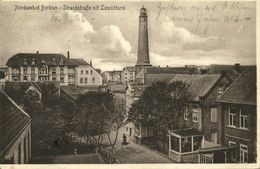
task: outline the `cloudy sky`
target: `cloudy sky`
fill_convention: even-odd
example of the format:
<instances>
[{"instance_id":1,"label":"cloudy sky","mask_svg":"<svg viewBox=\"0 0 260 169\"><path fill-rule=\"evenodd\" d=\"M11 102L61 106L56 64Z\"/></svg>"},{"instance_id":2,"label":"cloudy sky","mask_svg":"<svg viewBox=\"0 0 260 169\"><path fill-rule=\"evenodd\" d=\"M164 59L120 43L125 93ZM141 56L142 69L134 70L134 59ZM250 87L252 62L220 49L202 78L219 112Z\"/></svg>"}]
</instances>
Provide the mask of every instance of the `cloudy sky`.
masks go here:
<instances>
[{"instance_id":1,"label":"cloudy sky","mask_svg":"<svg viewBox=\"0 0 260 169\"><path fill-rule=\"evenodd\" d=\"M209 3L202 2L198 3L170 1L172 2L109 2L105 3L101 2L52 2L48 3L14 2L0 2L0 66L5 65L8 58L17 53L24 52L33 53L37 51L41 53L62 53L65 55L69 49L72 58L83 58L87 61L92 60L95 67L105 70L121 69L125 66L134 65L137 59L138 23L139 10L144 5L148 11L148 18L150 57L152 65L171 66L182 66L188 64L202 65L215 64L229 64L240 63L244 65L252 64L256 64L256 11L254 2L248 2L233 4L233 2L217 2ZM15 11L15 5L35 5L49 5L61 7L64 5L72 5L92 6L102 5L109 6L114 5L125 8L125 10L105 10L73 11L69 10L47 11Z\"/></svg>"}]
</instances>

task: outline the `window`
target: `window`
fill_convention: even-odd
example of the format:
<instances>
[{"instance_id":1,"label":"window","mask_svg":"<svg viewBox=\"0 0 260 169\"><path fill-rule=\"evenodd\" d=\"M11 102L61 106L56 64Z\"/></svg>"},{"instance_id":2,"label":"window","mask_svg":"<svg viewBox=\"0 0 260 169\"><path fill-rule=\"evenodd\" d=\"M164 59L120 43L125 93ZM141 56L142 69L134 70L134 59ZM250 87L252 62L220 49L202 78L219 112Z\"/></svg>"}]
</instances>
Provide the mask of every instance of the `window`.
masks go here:
<instances>
[{"instance_id":1,"label":"window","mask_svg":"<svg viewBox=\"0 0 260 169\"><path fill-rule=\"evenodd\" d=\"M25 81L27 81L27 76L24 76L23 79Z\"/></svg>"},{"instance_id":2,"label":"window","mask_svg":"<svg viewBox=\"0 0 260 169\"><path fill-rule=\"evenodd\" d=\"M52 74L56 74L56 68L52 68Z\"/></svg>"},{"instance_id":3,"label":"window","mask_svg":"<svg viewBox=\"0 0 260 169\"><path fill-rule=\"evenodd\" d=\"M64 77L60 77L60 83L64 83Z\"/></svg>"},{"instance_id":4,"label":"window","mask_svg":"<svg viewBox=\"0 0 260 169\"><path fill-rule=\"evenodd\" d=\"M35 81L35 78L33 77L31 77L31 81Z\"/></svg>"},{"instance_id":5,"label":"window","mask_svg":"<svg viewBox=\"0 0 260 169\"><path fill-rule=\"evenodd\" d=\"M92 75L93 74L93 70L90 70L90 74Z\"/></svg>"},{"instance_id":6,"label":"window","mask_svg":"<svg viewBox=\"0 0 260 169\"><path fill-rule=\"evenodd\" d=\"M68 68L68 73L70 74L74 74L75 72L74 68Z\"/></svg>"},{"instance_id":7,"label":"window","mask_svg":"<svg viewBox=\"0 0 260 169\"><path fill-rule=\"evenodd\" d=\"M84 81L85 84L89 83L88 82L88 78L85 78Z\"/></svg>"},{"instance_id":8,"label":"window","mask_svg":"<svg viewBox=\"0 0 260 169\"><path fill-rule=\"evenodd\" d=\"M95 82L95 78L93 76L92 80L92 84L96 83Z\"/></svg>"},{"instance_id":9,"label":"window","mask_svg":"<svg viewBox=\"0 0 260 169\"><path fill-rule=\"evenodd\" d=\"M197 110L193 110L192 116L193 118L193 122L198 122L198 111Z\"/></svg>"},{"instance_id":10,"label":"window","mask_svg":"<svg viewBox=\"0 0 260 169\"><path fill-rule=\"evenodd\" d=\"M231 160L233 161L237 161L237 149L233 149L231 152ZM229 142L229 146L235 146L236 144L236 142L230 141Z\"/></svg>"},{"instance_id":11,"label":"window","mask_svg":"<svg viewBox=\"0 0 260 169\"><path fill-rule=\"evenodd\" d=\"M217 108L211 108L211 122L217 122Z\"/></svg>"},{"instance_id":12,"label":"window","mask_svg":"<svg viewBox=\"0 0 260 169\"><path fill-rule=\"evenodd\" d=\"M35 72L35 68L31 68L31 74L33 74L34 76Z\"/></svg>"},{"instance_id":13,"label":"window","mask_svg":"<svg viewBox=\"0 0 260 169\"><path fill-rule=\"evenodd\" d=\"M202 144L202 141L203 137L201 136L194 136L193 139L193 151L196 151L201 148Z\"/></svg>"},{"instance_id":14,"label":"window","mask_svg":"<svg viewBox=\"0 0 260 169\"><path fill-rule=\"evenodd\" d=\"M180 143L179 138L172 136L171 137L171 150L173 150L177 152L180 152Z\"/></svg>"},{"instance_id":15,"label":"window","mask_svg":"<svg viewBox=\"0 0 260 169\"><path fill-rule=\"evenodd\" d=\"M17 68L12 68L12 74L14 75L18 75L19 73L19 69Z\"/></svg>"},{"instance_id":16,"label":"window","mask_svg":"<svg viewBox=\"0 0 260 169\"><path fill-rule=\"evenodd\" d=\"M45 67L41 67L43 68L39 68L39 74L47 74L47 68Z\"/></svg>"},{"instance_id":17,"label":"window","mask_svg":"<svg viewBox=\"0 0 260 169\"><path fill-rule=\"evenodd\" d=\"M129 136L132 136L132 128L130 128L129 132Z\"/></svg>"},{"instance_id":18,"label":"window","mask_svg":"<svg viewBox=\"0 0 260 169\"><path fill-rule=\"evenodd\" d=\"M247 163L248 161L248 147L246 145L240 144L240 162L243 163Z\"/></svg>"},{"instance_id":19,"label":"window","mask_svg":"<svg viewBox=\"0 0 260 169\"><path fill-rule=\"evenodd\" d=\"M52 77L52 81L56 81L56 77Z\"/></svg>"},{"instance_id":20,"label":"window","mask_svg":"<svg viewBox=\"0 0 260 169\"><path fill-rule=\"evenodd\" d=\"M23 68L23 74L27 74L27 68Z\"/></svg>"},{"instance_id":21,"label":"window","mask_svg":"<svg viewBox=\"0 0 260 169\"><path fill-rule=\"evenodd\" d=\"M82 71L84 70L81 70L81 74L82 76L84 72Z\"/></svg>"},{"instance_id":22,"label":"window","mask_svg":"<svg viewBox=\"0 0 260 169\"><path fill-rule=\"evenodd\" d=\"M35 63L34 57L32 60L32 65L36 64Z\"/></svg>"},{"instance_id":23,"label":"window","mask_svg":"<svg viewBox=\"0 0 260 169\"><path fill-rule=\"evenodd\" d=\"M184 120L188 120L188 109L186 108L184 112Z\"/></svg>"},{"instance_id":24,"label":"window","mask_svg":"<svg viewBox=\"0 0 260 169\"><path fill-rule=\"evenodd\" d=\"M229 110L229 126L231 126L235 127L236 125L236 116L239 112L239 109L235 107L230 107Z\"/></svg>"},{"instance_id":25,"label":"window","mask_svg":"<svg viewBox=\"0 0 260 169\"><path fill-rule=\"evenodd\" d=\"M69 76L68 79L68 83L70 84L74 84L75 83L75 79L74 76Z\"/></svg>"},{"instance_id":26,"label":"window","mask_svg":"<svg viewBox=\"0 0 260 169\"><path fill-rule=\"evenodd\" d=\"M83 78L80 78L80 84L83 84Z\"/></svg>"},{"instance_id":27,"label":"window","mask_svg":"<svg viewBox=\"0 0 260 169\"><path fill-rule=\"evenodd\" d=\"M24 60L24 65L27 65L27 61L25 57Z\"/></svg>"},{"instance_id":28,"label":"window","mask_svg":"<svg viewBox=\"0 0 260 169\"><path fill-rule=\"evenodd\" d=\"M217 92L219 93L217 93L218 97L220 97L224 91L225 88L223 87L219 87Z\"/></svg>"},{"instance_id":29,"label":"window","mask_svg":"<svg viewBox=\"0 0 260 169\"><path fill-rule=\"evenodd\" d=\"M192 150L192 146L191 137L184 137L186 138L181 138L181 149L182 153L189 152L193 151Z\"/></svg>"},{"instance_id":30,"label":"window","mask_svg":"<svg viewBox=\"0 0 260 169\"><path fill-rule=\"evenodd\" d=\"M86 75L88 75L88 70L85 71Z\"/></svg>"},{"instance_id":31,"label":"window","mask_svg":"<svg viewBox=\"0 0 260 169\"><path fill-rule=\"evenodd\" d=\"M248 123L247 125L248 121L248 117L246 113L241 111L240 114L240 128L241 128L247 129L248 127Z\"/></svg>"},{"instance_id":32,"label":"window","mask_svg":"<svg viewBox=\"0 0 260 169\"><path fill-rule=\"evenodd\" d=\"M64 68L60 68L60 74L64 74Z\"/></svg>"}]
</instances>

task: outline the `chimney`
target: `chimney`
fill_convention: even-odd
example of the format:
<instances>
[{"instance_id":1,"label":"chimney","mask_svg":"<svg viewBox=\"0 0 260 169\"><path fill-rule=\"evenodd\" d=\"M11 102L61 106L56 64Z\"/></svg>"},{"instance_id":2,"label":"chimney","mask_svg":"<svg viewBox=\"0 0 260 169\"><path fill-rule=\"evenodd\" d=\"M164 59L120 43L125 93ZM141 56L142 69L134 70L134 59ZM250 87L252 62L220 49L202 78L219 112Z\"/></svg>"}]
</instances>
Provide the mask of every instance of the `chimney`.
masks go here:
<instances>
[{"instance_id":1,"label":"chimney","mask_svg":"<svg viewBox=\"0 0 260 169\"><path fill-rule=\"evenodd\" d=\"M70 59L70 53L71 52L67 51L67 58Z\"/></svg>"},{"instance_id":2,"label":"chimney","mask_svg":"<svg viewBox=\"0 0 260 169\"><path fill-rule=\"evenodd\" d=\"M92 66L92 60L90 60L90 66Z\"/></svg>"},{"instance_id":3,"label":"chimney","mask_svg":"<svg viewBox=\"0 0 260 169\"><path fill-rule=\"evenodd\" d=\"M239 63L235 63L234 68L237 73L240 73L240 64Z\"/></svg>"},{"instance_id":4,"label":"chimney","mask_svg":"<svg viewBox=\"0 0 260 169\"><path fill-rule=\"evenodd\" d=\"M37 56L39 53L39 51L36 51Z\"/></svg>"}]
</instances>

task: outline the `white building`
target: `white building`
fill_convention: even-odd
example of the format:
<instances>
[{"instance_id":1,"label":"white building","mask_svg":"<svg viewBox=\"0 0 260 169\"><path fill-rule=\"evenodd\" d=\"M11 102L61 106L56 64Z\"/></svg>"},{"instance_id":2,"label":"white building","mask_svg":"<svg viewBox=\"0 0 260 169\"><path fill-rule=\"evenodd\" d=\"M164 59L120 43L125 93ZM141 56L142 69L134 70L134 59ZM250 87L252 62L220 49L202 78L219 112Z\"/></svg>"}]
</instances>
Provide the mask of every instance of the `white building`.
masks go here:
<instances>
[{"instance_id":1,"label":"white building","mask_svg":"<svg viewBox=\"0 0 260 169\"><path fill-rule=\"evenodd\" d=\"M123 68L122 75L122 83L125 84L133 84L135 81L135 68L134 66L131 66Z\"/></svg>"},{"instance_id":2,"label":"white building","mask_svg":"<svg viewBox=\"0 0 260 169\"><path fill-rule=\"evenodd\" d=\"M60 83L60 85L102 85L102 77L98 71L85 61L82 59L70 59L70 53L68 52L66 57L61 54L56 54L46 53L42 54L37 51L36 53L19 53L11 57L7 62L8 69L7 72L8 81L14 81L27 82L25 81L34 82L49 82L51 81Z\"/></svg>"}]
</instances>

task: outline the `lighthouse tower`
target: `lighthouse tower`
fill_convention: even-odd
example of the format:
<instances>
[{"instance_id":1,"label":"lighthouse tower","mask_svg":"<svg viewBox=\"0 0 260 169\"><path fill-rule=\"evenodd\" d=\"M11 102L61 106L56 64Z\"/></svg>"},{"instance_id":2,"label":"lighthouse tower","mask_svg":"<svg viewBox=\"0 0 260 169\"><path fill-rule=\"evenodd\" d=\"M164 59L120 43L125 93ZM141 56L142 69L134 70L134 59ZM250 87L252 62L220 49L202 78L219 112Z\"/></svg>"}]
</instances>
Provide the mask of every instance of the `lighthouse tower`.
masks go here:
<instances>
[{"instance_id":1,"label":"lighthouse tower","mask_svg":"<svg viewBox=\"0 0 260 169\"><path fill-rule=\"evenodd\" d=\"M137 85L138 84L144 84L144 80L145 68L149 66L151 66L149 56L149 52L148 33L148 26L147 21L148 15L147 17L147 12L146 8L142 7L140 11L139 22L139 28L138 47L138 53L137 64L135 65L136 71L135 73L136 77L135 77Z\"/></svg>"}]
</instances>

